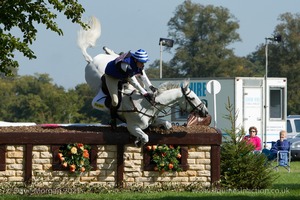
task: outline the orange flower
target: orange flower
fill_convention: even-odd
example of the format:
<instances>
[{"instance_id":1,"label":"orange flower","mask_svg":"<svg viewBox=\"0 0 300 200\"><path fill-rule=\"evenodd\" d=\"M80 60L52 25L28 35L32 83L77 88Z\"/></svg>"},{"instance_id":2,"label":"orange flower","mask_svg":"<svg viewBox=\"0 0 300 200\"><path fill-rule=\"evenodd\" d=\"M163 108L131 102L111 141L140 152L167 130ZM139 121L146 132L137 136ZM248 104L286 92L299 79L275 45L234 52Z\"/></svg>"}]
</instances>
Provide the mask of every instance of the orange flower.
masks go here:
<instances>
[{"instance_id":1,"label":"orange flower","mask_svg":"<svg viewBox=\"0 0 300 200\"><path fill-rule=\"evenodd\" d=\"M62 165L65 169L66 168L68 164L67 162L63 162Z\"/></svg>"},{"instance_id":2,"label":"orange flower","mask_svg":"<svg viewBox=\"0 0 300 200\"><path fill-rule=\"evenodd\" d=\"M157 145L153 145L152 148L154 152L157 148Z\"/></svg>"},{"instance_id":3,"label":"orange flower","mask_svg":"<svg viewBox=\"0 0 300 200\"><path fill-rule=\"evenodd\" d=\"M149 145L145 148L149 151L153 148L151 147L153 146Z\"/></svg>"},{"instance_id":4,"label":"orange flower","mask_svg":"<svg viewBox=\"0 0 300 200\"><path fill-rule=\"evenodd\" d=\"M171 162L168 166L170 170L173 169L174 166Z\"/></svg>"},{"instance_id":5,"label":"orange flower","mask_svg":"<svg viewBox=\"0 0 300 200\"><path fill-rule=\"evenodd\" d=\"M60 160L60 161L64 161L64 158L62 153L58 153L57 155Z\"/></svg>"},{"instance_id":6,"label":"orange flower","mask_svg":"<svg viewBox=\"0 0 300 200\"><path fill-rule=\"evenodd\" d=\"M83 167L81 167L80 171L83 172L85 172L85 168Z\"/></svg>"},{"instance_id":7,"label":"orange flower","mask_svg":"<svg viewBox=\"0 0 300 200\"><path fill-rule=\"evenodd\" d=\"M174 149L174 146L173 145L169 145L170 150L171 149Z\"/></svg>"},{"instance_id":8,"label":"orange flower","mask_svg":"<svg viewBox=\"0 0 300 200\"><path fill-rule=\"evenodd\" d=\"M76 168L77 167L73 164L71 165L70 166L70 170L71 172L75 172Z\"/></svg>"},{"instance_id":9,"label":"orange flower","mask_svg":"<svg viewBox=\"0 0 300 200\"><path fill-rule=\"evenodd\" d=\"M177 154L177 158L180 159L181 158L181 154Z\"/></svg>"},{"instance_id":10,"label":"orange flower","mask_svg":"<svg viewBox=\"0 0 300 200\"><path fill-rule=\"evenodd\" d=\"M88 159L89 158L89 154L88 150L84 149L86 150L83 150L83 157Z\"/></svg>"}]
</instances>

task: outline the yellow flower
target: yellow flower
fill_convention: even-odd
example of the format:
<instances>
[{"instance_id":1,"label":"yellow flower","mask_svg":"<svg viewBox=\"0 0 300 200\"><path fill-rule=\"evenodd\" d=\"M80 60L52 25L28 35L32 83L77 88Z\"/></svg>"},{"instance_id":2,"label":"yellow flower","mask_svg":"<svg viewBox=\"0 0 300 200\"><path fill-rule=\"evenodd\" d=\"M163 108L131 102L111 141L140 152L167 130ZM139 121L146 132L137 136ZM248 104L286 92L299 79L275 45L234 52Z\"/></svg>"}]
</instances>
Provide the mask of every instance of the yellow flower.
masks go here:
<instances>
[{"instance_id":1,"label":"yellow flower","mask_svg":"<svg viewBox=\"0 0 300 200\"><path fill-rule=\"evenodd\" d=\"M77 154L77 148L76 147L72 147L71 150L70 150L72 154Z\"/></svg>"}]
</instances>

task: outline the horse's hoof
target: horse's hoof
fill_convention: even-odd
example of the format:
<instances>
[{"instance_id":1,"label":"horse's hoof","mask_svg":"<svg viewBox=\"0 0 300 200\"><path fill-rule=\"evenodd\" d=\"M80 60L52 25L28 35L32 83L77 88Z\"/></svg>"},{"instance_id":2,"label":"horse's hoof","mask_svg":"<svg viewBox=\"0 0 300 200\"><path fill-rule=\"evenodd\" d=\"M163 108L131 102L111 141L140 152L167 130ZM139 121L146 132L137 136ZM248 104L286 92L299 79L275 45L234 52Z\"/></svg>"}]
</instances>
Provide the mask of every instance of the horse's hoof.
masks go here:
<instances>
[{"instance_id":1,"label":"horse's hoof","mask_svg":"<svg viewBox=\"0 0 300 200\"><path fill-rule=\"evenodd\" d=\"M138 140L134 140L136 141L134 142L136 147L141 147L142 145L142 144L141 140L137 139Z\"/></svg>"}]
</instances>

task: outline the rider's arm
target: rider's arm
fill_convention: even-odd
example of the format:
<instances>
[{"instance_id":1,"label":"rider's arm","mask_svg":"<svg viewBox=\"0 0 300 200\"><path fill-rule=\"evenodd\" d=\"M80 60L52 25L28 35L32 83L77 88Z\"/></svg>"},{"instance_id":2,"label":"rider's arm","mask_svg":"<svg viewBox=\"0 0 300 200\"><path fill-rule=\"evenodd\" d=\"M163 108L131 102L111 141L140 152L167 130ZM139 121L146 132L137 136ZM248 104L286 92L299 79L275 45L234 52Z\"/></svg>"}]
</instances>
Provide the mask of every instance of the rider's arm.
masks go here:
<instances>
[{"instance_id":1,"label":"rider's arm","mask_svg":"<svg viewBox=\"0 0 300 200\"><path fill-rule=\"evenodd\" d=\"M129 78L129 82L136 88L144 95L148 93L147 92L139 83L135 76L133 76Z\"/></svg>"},{"instance_id":2,"label":"rider's arm","mask_svg":"<svg viewBox=\"0 0 300 200\"><path fill-rule=\"evenodd\" d=\"M148 87L150 87L152 85L146 74L147 73L143 70L141 75L140 76L142 80L146 85Z\"/></svg>"},{"instance_id":3,"label":"rider's arm","mask_svg":"<svg viewBox=\"0 0 300 200\"><path fill-rule=\"evenodd\" d=\"M145 83L153 93L157 92L157 88L152 85L148 77L147 76L145 71L143 69L141 76L141 80L142 78L143 83Z\"/></svg>"}]
</instances>

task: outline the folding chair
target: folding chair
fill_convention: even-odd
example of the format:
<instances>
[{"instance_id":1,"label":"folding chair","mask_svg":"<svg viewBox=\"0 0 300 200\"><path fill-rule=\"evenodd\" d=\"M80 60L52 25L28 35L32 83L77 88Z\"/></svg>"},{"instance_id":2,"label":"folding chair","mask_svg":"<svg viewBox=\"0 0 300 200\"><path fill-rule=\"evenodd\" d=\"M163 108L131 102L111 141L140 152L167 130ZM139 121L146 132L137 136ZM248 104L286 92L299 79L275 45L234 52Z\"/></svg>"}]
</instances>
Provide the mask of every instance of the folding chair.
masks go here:
<instances>
[{"instance_id":1,"label":"folding chair","mask_svg":"<svg viewBox=\"0 0 300 200\"><path fill-rule=\"evenodd\" d=\"M278 172L278 166L283 167L288 170L289 173L290 171L290 165L291 159L291 155L290 151L284 150L279 150L277 153L277 166L275 166L275 168Z\"/></svg>"}]
</instances>

